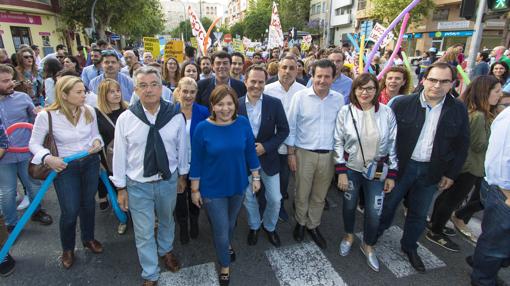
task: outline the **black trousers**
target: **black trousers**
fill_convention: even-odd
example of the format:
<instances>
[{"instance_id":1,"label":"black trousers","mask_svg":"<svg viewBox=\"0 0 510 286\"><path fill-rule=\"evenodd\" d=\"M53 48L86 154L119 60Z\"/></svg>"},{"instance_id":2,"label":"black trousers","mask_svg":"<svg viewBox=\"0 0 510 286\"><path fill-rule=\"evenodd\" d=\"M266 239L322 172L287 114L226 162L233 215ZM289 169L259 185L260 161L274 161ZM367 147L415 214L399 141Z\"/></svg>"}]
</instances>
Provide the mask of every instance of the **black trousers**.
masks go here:
<instances>
[{"instance_id":1,"label":"black trousers","mask_svg":"<svg viewBox=\"0 0 510 286\"><path fill-rule=\"evenodd\" d=\"M175 214L177 222L181 225L188 225L188 218L192 220L198 220L200 210L197 206L192 203L191 196L191 182L187 179L187 185L184 192L180 194L177 194L177 198L175 210Z\"/></svg>"},{"instance_id":2,"label":"black trousers","mask_svg":"<svg viewBox=\"0 0 510 286\"><path fill-rule=\"evenodd\" d=\"M435 202L433 211L430 222L431 222L431 231L437 234L440 234L454 211L458 208L474 186L477 185L478 189L475 189L475 193L479 192L479 186L482 178L473 175L469 173L461 173L458 177L450 189L443 191L437 198Z\"/></svg>"}]
</instances>

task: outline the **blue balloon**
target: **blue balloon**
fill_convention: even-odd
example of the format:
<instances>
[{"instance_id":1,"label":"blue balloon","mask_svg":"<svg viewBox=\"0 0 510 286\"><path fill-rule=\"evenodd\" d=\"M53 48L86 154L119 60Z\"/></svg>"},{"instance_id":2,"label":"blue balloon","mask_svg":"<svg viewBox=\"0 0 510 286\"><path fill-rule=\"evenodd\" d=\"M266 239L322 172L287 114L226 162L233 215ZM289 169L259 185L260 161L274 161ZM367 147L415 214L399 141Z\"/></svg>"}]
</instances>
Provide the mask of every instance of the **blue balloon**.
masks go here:
<instances>
[{"instance_id":1,"label":"blue balloon","mask_svg":"<svg viewBox=\"0 0 510 286\"><path fill-rule=\"evenodd\" d=\"M22 230L36 209L39 205L57 174L53 169L44 181L39 191L11 233L0 251L0 261L3 261ZM72 161L83 158L89 155L88 151L85 151L72 155L63 159L64 163L68 163Z\"/></svg>"},{"instance_id":2,"label":"blue balloon","mask_svg":"<svg viewBox=\"0 0 510 286\"><path fill-rule=\"evenodd\" d=\"M107 172L105 170L101 170L100 173L100 177L106 187L108 193L108 197L112 206L114 212L116 216L121 223L126 224L127 222L127 217L126 213L121 210L119 205L117 201L117 196L108 178Z\"/></svg>"},{"instance_id":3,"label":"blue balloon","mask_svg":"<svg viewBox=\"0 0 510 286\"><path fill-rule=\"evenodd\" d=\"M358 51L359 53L359 46L353 36L349 33L347 33L347 36L349 40L355 49L357 53ZM369 71L371 74L375 74L375 73L371 66L369 64L368 67ZM364 61L366 63L367 63L367 59L365 55L363 55Z\"/></svg>"}]
</instances>

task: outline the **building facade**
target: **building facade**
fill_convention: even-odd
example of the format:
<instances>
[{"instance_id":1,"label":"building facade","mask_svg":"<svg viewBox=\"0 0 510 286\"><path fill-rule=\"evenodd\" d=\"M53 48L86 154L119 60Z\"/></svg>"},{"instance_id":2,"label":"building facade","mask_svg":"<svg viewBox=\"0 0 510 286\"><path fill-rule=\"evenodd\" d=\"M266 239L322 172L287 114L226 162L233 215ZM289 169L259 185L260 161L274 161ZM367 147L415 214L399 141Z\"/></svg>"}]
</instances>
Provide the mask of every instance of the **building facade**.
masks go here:
<instances>
[{"instance_id":1,"label":"building facade","mask_svg":"<svg viewBox=\"0 0 510 286\"><path fill-rule=\"evenodd\" d=\"M225 23L230 26L242 20L245 16L248 9L249 4L249 0L227 0L228 2L227 7L227 11L225 19Z\"/></svg>"},{"instance_id":2,"label":"building facade","mask_svg":"<svg viewBox=\"0 0 510 286\"><path fill-rule=\"evenodd\" d=\"M347 41L347 33L353 33L356 17L355 15L357 6L357 0L331 0L330 20L329 44L340 45L342 41Z\"/></svg>"},{"instance_id":3,"label":"building facade","mask_svg":"<svg viewBox=\"0 0 510 286\"><path fill-rule=\"evenodd\" d=\"M225 16L225 1L217 0L160 0L164 12L165 18L165 30L169 32L170 31L179 26L180 22L189 20L187 13L187 8L190 4L195 13L201 17L206 17L212 20L216 19L217 17L221 17Z\"/></svg>"}]
</instances>

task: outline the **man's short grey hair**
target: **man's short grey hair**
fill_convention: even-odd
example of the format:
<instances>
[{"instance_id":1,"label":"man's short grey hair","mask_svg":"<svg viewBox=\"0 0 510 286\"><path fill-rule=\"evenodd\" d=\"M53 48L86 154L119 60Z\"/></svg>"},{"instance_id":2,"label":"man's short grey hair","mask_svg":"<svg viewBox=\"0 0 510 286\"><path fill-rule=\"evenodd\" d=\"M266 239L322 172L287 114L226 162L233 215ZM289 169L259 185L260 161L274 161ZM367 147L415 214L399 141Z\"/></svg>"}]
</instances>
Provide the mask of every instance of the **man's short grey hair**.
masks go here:
<instances>
[{"instance_id":1,"label":"man's short grey hair","mask_svg":"<svg viewBox=\"0 0 510 286\"><path fill-rule=\"evenodd\" d=\"M157 69L151 66L142 66L142 67L138 69L134 72L133 79L135 87L137 84L138 78L137 80L138 75L142 74L143 75L155 74L157 78L158 83L161 84L162 84L161 72Z\"/></svg>"}]
</instances>

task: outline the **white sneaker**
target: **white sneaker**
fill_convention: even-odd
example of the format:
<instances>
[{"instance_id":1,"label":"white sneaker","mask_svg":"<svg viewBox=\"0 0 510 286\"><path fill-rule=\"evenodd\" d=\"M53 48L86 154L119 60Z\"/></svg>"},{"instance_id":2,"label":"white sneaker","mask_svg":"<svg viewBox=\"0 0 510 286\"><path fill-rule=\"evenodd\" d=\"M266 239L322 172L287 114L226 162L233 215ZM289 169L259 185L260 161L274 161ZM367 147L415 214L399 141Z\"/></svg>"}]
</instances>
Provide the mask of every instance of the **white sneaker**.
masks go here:
<instances>
[{"instance_id":1,"label":"white sneaker","mask_svg":"<svg viewBox=\"0 0 510 286\"><path fill-rule=\"evenodd\" d=\"M17 209L18 211L26 209L30 204L30 201L28 196L26 194L23 198L23 199L17 207Z\"/></svg>"}]
</instances>

